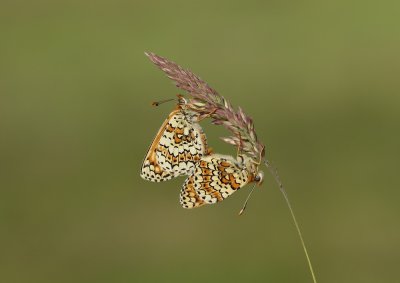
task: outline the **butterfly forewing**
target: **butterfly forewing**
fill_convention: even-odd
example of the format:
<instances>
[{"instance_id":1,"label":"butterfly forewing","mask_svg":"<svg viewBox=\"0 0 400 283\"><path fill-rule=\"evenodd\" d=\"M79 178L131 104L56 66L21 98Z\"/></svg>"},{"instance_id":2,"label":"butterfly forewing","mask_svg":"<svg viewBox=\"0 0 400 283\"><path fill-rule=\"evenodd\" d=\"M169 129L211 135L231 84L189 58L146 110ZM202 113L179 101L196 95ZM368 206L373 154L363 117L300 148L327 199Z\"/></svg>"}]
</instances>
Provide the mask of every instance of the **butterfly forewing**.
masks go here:
<instances>
[{"instance_id":1,"label":"butterfly forewing","mask_svg":"<svg viewBox=\"0 0 400 283\"><path fill-rule=\"evenodd\" d=\"M182 194L189 190L191 185L193 186L196 193L195 199L197 198L208 204L212 204L223 200L251 181L251 175L243 164L240 163L229 156L213 154L208 156L202 157L200 161L197 163L194 171L187 179L183 186L181 193L181 203L183 207L190 208L197 206L185 207L189 205L182 202Z\"/></svg>"},{"instance_id":2,"label":"butterfly forewing","mask_svg":"<svg viewBox=\"0 0 400 283\"><path fill-rule=\"evenodd\" d=\"M152 143L142 165L141 171L141 175L144 179L155 182L159 182L167 180L180 175L188 175L193 172L196 163L207 151L206 138L201 128L197 123L192 121L190 117L180 106L172 112L163 124Z\"/></svg>"}]
</instances>

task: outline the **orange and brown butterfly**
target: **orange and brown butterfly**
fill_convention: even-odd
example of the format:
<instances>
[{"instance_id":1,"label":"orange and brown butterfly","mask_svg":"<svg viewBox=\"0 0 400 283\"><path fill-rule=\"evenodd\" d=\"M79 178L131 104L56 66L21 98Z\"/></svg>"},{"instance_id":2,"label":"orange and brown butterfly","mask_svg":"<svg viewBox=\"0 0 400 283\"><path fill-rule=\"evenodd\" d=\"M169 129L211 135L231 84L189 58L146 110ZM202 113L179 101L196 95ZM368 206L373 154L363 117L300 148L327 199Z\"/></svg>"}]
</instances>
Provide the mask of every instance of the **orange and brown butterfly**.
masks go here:
<instances>
[{"instance_id":1,"label":"orange and brown butterfly","mask_svg":"<svg viewBox=\"0 0 400 283\"><path fill-rule=\"evenodd\" d=\"M142 165L140 174L143 179L155 182L165 181L181 175L189 175L195 168L195 164L204 156L209 154L210 150L207 145L206 137L202 129L198 123L199 118L197 114L186 107L186 101L182 96L178 95L178 106L170 113L168 117L162 125L149 148Z\"/></svg>"},{"instance_id":2,"label":"orange and brown butterfly","mask_svg":"<svg viewBox=\"0 0 400 283\"><path fill-rule=\"evenodd\" d=\"M194 170L185 181L181 190L180 198L180 202L183 207L189 209L199 207L205 204L213 204L222 201L235 192L246 185L252 182L261 184L263 177L263 173L258 170L258 164L245 155L238 155L236 161L233 157L219 154L212 154L207 156L202 157L196 165Z\"/></svg>"}]
</instances>

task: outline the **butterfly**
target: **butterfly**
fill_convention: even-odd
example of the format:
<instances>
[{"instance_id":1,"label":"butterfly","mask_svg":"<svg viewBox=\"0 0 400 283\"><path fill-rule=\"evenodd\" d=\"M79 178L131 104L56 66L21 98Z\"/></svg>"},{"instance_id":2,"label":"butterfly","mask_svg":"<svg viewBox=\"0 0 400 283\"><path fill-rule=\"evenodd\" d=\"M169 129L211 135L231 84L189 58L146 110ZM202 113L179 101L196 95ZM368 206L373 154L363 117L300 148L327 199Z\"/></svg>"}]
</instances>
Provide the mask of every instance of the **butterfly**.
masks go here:
<instances>
[{"instance_id":1,"label":"butterfly","mask_svg":"<svg viewBox=\"0 0 400 283\"><path fill-rule=\"evenodd\" d=\"M198 123L198 114L186 108L186 101L182 96L178 96L179 103L175 109L170 113L168 117L162 125L149 148L142 165L140 174L143 179L155 182L159 182L168 180L181 175L189 175L194 169L197 162L205 155L211 152L207 145L206 137L201 127Z\"/></svg>"},{"instance_id":2,"label":"butterfly","mask_svg":"<svg viewBox=\"0 0 400 283\"><path fill-rule=\"evenodd\" d=\"M193 171L188 177L184 183L180 195L180 204L185 208L194 208L199 207L205 204L213 204L222 201L241 188L252 182L261 184L263 177L263 173L258 171L258 165L245 155L238 155L236 160L231 156L216 154L212 154L203 157L197 162Z\"/></svg>"}]
</instances>

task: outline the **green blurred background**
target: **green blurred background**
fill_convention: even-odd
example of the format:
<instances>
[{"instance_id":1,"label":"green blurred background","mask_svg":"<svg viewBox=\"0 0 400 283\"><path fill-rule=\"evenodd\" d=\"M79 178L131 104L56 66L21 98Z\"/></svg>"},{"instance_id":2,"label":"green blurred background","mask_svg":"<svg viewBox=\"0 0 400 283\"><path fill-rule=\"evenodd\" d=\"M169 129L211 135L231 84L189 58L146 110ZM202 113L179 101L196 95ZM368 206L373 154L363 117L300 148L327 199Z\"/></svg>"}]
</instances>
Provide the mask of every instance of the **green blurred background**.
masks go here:
<instances>
[{"instance_id":1,"label":"green blurred background","mask_svg":"<svg viewBox=\"0 0 400 283\"><path fill-rule=\"evenodd\" d=\"M259 138L267 145L267 156L278 168L301 225L319 282L400 282L399 168L400 34L399 4L394 1L203 1L44 1L2 1L0 5L0 282L311 282L307 264L287 208L277 187L268 173L263 187L255 192L244 217L236 216L249 190L245 188L221 204L194 210L185 210L180 207L178 197L183 177L161 184L146 182L139 177L140 165L151 141L173 105L151 108L151 101L174 97L178 91L170 82L144 55L144 51L152 51L194 71L234 104L254 118ZM235 150L217 138L227 134L225 130L204 122L203 126L215 151L233 155Z\"/></svg>"}]
</instances>

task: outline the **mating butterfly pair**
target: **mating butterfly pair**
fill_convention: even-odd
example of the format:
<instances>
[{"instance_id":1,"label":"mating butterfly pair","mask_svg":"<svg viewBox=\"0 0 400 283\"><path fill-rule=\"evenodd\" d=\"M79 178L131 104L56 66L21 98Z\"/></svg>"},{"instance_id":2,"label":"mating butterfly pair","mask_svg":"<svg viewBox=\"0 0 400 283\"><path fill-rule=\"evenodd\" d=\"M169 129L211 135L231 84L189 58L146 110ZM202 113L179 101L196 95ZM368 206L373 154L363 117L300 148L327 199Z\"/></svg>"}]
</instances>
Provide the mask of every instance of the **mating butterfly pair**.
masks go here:
<instances>
[{"instance_id":1,"label":"mating butterfly pair","mask_svg":"<svg viewBox=\"0 0 400 283\"><path fill-rule=\"evenodd\" d=\"M188 176L182 187L180 195L180 203L185 208L192 208L199 207L205 204L212 204L223 200L245 185L251 182L262 182L262 175L258 173L257 167L248 157L239 155L236 161L233 157L217 154L213 154L208 147L205 135L198 122L200 116L186 107L186 102L183 97L179 96L179 102L175 110L172 111L161 127L153 141L143 162L141 170L141 177L152 182L159 182L171 179L178 176L184 175Z\"/></svg>"}]
</instances>

